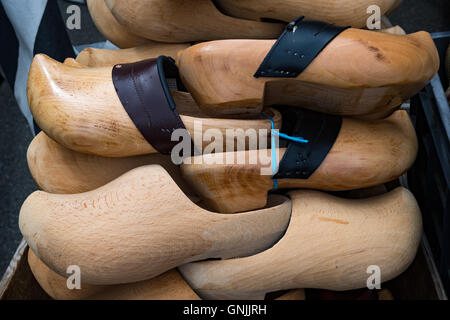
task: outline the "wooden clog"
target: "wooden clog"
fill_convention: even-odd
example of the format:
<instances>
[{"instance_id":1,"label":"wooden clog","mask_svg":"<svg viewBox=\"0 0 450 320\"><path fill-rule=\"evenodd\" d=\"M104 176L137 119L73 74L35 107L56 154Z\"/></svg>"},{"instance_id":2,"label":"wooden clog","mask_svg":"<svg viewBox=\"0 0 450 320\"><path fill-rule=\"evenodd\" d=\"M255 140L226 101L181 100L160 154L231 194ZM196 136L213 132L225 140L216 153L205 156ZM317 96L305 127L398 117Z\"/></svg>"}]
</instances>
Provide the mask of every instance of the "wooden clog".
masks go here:
<instances>
[{"instance_id":1,"label":"wooden clog","mask_svg":"<svg viewBox=\"0 0 450 320\"><path fill-rule=\"evenodd\" d=\"M357 28L361 28L366 26L367 20L371 14L367 12L368 7L372 5L377 5L380 9L382 15L389 13L401 3L401 0L339 0L335 1L325 0L319 0L315 1L307 0L248 0L244 1L240 0L216 0L215 2L222 12L226 14L234 17L259 21L268 19L279 20L289 22L302 15L311 19L344 25L350 25Z\"/></svg>"},{"instance_id":2,"label":"wooden clog","mask_svg":"<svg viewBox=\"0 0 450 320\"><path fill-rule=\"evenodd\" d=\"M368 269L372 265L381 269L381 281L385 282L401 274L414 259L421 239L422 225L420 210L413 195L405 188L398 188L387 194L363 200L349 200L337 198L320 192L303 190L290 192L293 203L293 211L289 227L283 238L270 249L250 257L219 261L210 261L188 264L179 268L183 276L200 297L207 299L259 299L269 292L297 287L326 289L340 291L366 287L369 276Z\"/></svg>"},{"instance_id":3,"label":"wooden clog","mask_svg":"<svg viewBox=\"0 0 450 320\"><path fill-rule=\"evenodd\" d=\"M82 284L80 290L69 290L67 287L67 279L54 272L35 256L32 250L28 250L28 262L32 272L38 282L44 291L52 298L58 300L200 300L197 294L188 285L176 269L167 272L153 279L148 280L136 283L120 285L92 285ZM287 292L275 300L305 300L305 293L303 289L297 289Z\"/></svg>"},{"instance_id":4,"label":"wooden clog","mask_svg":"<svg viewBox=\"0 0 450 320\"><path fill-rule=\"evenodd\" d=\"M226 16L217 9L211 0L173 0L169 1L163 0L104 0L118 22L131 32L142 37L156 41L173 43L225 39L239 39L243 38L252 39L268 39L275 38L283 30L283 24L253 21Z\"/></svg>"},{"instance_id":5,"label":"wooden clog","mask_svg":"<svg viewBox=\"0 0 450 320\"><path fill-rule=\"evenodd\" d=\"M20 229L29 246L44 263L59 274L64 276L68 266L75 265L80 266L83 276L83 282L90 284L120 284L150 279L185 263L210 258L227 258L250 255L268 248L281 237L287 226L291 211L291 202L283 196L274 196L270 201L269 207L261 210L235 215L222 215L205 210L192 203L163 168L157 165L150 165L135 169L102 187L86 193L71 195L57 195L38 191L29 196L22 206L19 221Z\"/></svg>"},{"instance_id":6,"label":"wooden clog","mask_svg":"<svg viewBox=\"0 0 450 320\"><path fill-rule=\"evenodd\" d=\"M192 46L180 53L177 60L183 82L194 98L206 113L237 113L260 112L263 105L281 104L299 106L326 113L363 117L371 119L381 118L391 113L393 109L424 87L439 69L439 57L433 41L428 32L419 32L403 36L358 29L347 29L332 40L324 48L296 78L266 77L255 78L254 75L270 50L274 47L275 40L227 40L207 42ZM300 57L304 56L297 52L291 53Z\"/></svg>"},{"instance_id":7,"label":"wooden clog","mask_svg":"<svg viewBox=\"0 0 450 320\"><path fill-rule=\"evenodd\" d=\"M117 64L122 64L135 62L152 58L156 58L161 55L169 56L173 58L176 58L178 52L190 46L187 44L148 44L126 49L114 50L91 48L87 48L80 52L76 59L80 63L89 67L105 67L109 66L111 67Z\"/></svg>"},{"instance_id":8,"label":"wooden clog","mask_svg":"<svg viewBox=\"0 0 450 320\"><path fill-rule=\"evenodd\" d=\"M370 121L347 118L343 119L342 127L334 144L324 160L313 174L307 179L278 179L278 188L303 188L335 191L357 189L381 184L396 179L409 169L415 161L418 149L417 139L414 128L406 111L399 110L385 120ZM250 151L236 152L232 158L241 157L246 160L238 164L227 164L228 154L197 156L203 159L190 159L189 163L185 162L182 166L182 173L184 177L197 192L211 207L221 212L238 212L256 209L265 206L268 191L274 189L274 181L270 175L261 175L261 168L270 168L271 163L262 163L262 154L269 162L271 158L271 149L264 154L260 151ZM281 147L277 161L279 162L287 150ZM257 163L252 164L249 159L258 159ZM214 157L215 163L210 159Z\"/></svg>"},{"instance_id":9,"label":"wooden clog","mask_svg":"<svg viewBox=\"0 0 450 320\"><path fill-rule=\"evenodd\" d=\"M30 108L37 123L48 136L64 146L75 151L107 157L124 157L154 153L158 151L146 140L128 115L117 95L111 77L111 67L97 68L83 68L64 65L44 55L36 55L30 68L27 93ZM236 133L236 139L244 138L246 130L250 128L257 130L271 128L271 122L260 115L239 119L212 118L202 113L188 92L171 91L184 125L193 137L196 122L201 123L203 132L210 128L222 130L224 137L227 129L244 129ZM281 127L281 116L273 110L268 112L273 116L276 129ZM209 145L212 141L202 141L203 148Z\"/></svg>"},{"instance_id":10,"label":"wooden clog","mask_svg":"<svg viewBox=\"0 0 450 320\"><path fill-rule=\"evenodd\" d=\"M120 48L128 48L138 46L144 44L154 44L154 42L148 39L141 37L130 32L116 20L103 0L87 0L87 3L90 14L97 28L104 37Z\"/></svg>"},{"instance_id":11,"label":"wooden clog","mask_svg":"<svg viewBox=\"0 0 450 320\"><path fill-rule=\"evenodd\" d=\"M135 283L120 285L94 285L82 284L80 290L76 289L72 290L68 289L67 284L67 279L54 272L50 269L34 254L32 250L28 250L28 263L34 276L44 291L52 298L58 300L201 300L198 296L189 286L175 268L153 279Z\"/></svg>"},{"instance_id":12,"label":"wooden clog","mask_svg":"<svg viewBox=\"0 0 450 320\"><path fill-rule=\"evenodd\" d=\"M183 192L193 200L195 194L181 176L180 169L171 162L170 156L155 154L123 158L108 158L84 154L73 151L62 146L50 138L44 132L40 132L33 140L29 146L27 153L28 166L34 180L41 190L51 193L62 194L70 194L81 193L93 190L102 186L117 178L130 170L144 165L155 164L161 165L170 175Z\"/></svg>"}]
</instances>

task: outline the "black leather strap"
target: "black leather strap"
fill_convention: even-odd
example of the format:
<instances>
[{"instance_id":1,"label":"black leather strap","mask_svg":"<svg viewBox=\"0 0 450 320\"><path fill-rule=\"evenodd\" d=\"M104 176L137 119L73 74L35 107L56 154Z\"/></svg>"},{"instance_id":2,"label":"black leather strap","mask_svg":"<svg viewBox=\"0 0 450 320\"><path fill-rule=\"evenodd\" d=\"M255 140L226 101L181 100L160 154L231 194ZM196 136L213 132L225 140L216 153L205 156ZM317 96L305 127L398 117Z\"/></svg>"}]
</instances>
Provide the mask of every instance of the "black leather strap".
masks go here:
<instances>
[{"instance_id":1,"label":"black leather strap","mask_svg":"<svg viewBox=\"0 0 450 320\"><path fill-rule=\"evenodd\" d=\"M129 64L120 64L113 67L112 74L113 82L120 101L137 128L149 143L159 152L165 154L169 154L177 142L171 141L172 132L177 129L186 129L177 111L175 103L169 89L171 87L175 89L186 91L180 79L178 69L173 59L165 56L161 56L156 59L151 59Z\"/></svg>"},{"instance_id":2,"label":"black leather strap","mask_svg":"<svg viewBox=\"0 0 450 320\"><path fill-rule=\"evenodd\" d=\"M287 147L287 151L280 162L278 173L272 178L277 179L291 178L292 179L307 179L317 170L324 160L334 144L339 134L342 124L342 117L320 113L313 111L296 107L275 106L282 113L283 123L281 132L294 137L301 137L309 141L307 144L286 140L280 140L280 148Z\"/></svg>"},{"instance_id":3,"label":"black leather strap","mask_svg":"<svg viewBox=\"0 0 450 320\"><path fill-rule=\"evenodd\" d=\"M343 27L317 21L303 21L304 17L299 17L288 25L283 33L272 48L255 74L255 78L263 77L296 78L300 73L304 71L315 58L327 45L332 40L343 31L350 27Z\"/></svg>"}]
</instances>

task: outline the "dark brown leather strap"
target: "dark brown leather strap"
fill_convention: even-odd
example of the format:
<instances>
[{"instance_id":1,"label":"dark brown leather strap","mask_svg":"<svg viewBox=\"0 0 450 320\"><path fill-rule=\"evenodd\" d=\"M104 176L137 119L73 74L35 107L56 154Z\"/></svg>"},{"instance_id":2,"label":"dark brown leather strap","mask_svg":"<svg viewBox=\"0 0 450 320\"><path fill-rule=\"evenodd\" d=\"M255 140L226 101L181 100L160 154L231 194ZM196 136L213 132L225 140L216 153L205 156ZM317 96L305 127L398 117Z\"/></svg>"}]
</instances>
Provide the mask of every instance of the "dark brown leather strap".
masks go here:
<instances>
[{"instance_id":1,"label":"dark brown leather strap","mask_svg":"<svg viewBox=\"0 0 450 320\"><path fill-rule=\"evenodd\" d=\"M169 84L176 89L185 90L179 76L178 69L173 60L169 57L161 56L156 59L151 59L129 64L121 64L113 66L112 75L113 83L119 98L123 106L138 129L147 141L159 152L165 154L170 154L173 148L178 142L171 141L172 132L178 129L186 129L177 111L175 103L170 93Z\"/></svg>"}]
</instances>

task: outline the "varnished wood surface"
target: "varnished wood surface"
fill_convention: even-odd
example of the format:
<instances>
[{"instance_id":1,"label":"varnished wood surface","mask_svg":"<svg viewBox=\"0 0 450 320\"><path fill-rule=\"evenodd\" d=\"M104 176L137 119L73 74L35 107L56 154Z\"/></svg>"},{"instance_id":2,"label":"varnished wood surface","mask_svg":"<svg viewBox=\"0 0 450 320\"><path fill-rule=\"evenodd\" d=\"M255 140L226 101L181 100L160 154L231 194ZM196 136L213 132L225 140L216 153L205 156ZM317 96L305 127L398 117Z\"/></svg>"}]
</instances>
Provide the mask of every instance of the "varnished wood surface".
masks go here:
<instances>
[{"instance_id":1,"label":"varnished wood surface","mask_svg":"<svg viewBox=\"0 0 450 320\"><path fill-rule=\"evenodd\" d=\"M89 67L103 67L112 66L118 64L123 64L136 62L152 58L156 58L162 55L169 56L175 59L178 52L188 47L188 44L155 44L148 44L126 49L114 50L91 48L87 48L80 52L76 59L80 63Z\"/></svg>"},{"instance_id":2,"label":"varnished wood surface","mask_svg":"<svg viewBox=\"0 0 450 320\"><path fill-rule=\"evenodd\" d=\"M297 287L326 289L340 291L366 287L369 275L367 271L369 266L378 266L381 271L381 281L385 282L399 275L410 265L416 254L421 239L422 225L420 210L414 197L407 189L397 188L390 193L369 199L351 200L337 198L320 192L306 190L289 192L293 202L293 212L289 227L283 238L267 251L249 257L220 261L210 261L188 264L180 268L182 275L203 299L257 299L269 292Z\"/></svg>"},{"instance_id":3,"label":"varnished wood surface","mask_svg":"<svg viewBox=\"0 0 450 320\"><path fill-rule=\"evenodd\" d=\"M439 68L439 57L433 41L428 32L418 32L404 36L358 29L347 29L329 43L304 71L296 79L268 78L253 78L254 74L273 45L275 40L227 40L206 42L190 47L178 55L178 63L184 84L203 110L212 113L243 113L260 112L262 105L281 104L296 105L327 113L373 118L381 118L389 114L392 110L421 89L432 78Z\"/></svg>"},{"instance_id":4,"label":"varnished wood surface","mask_svg":"<svg viewBox=\"0 0 450 320\"><path fill-rule=\"evenodd\" d=\"M155 164L161 165L170 175L182 191L192 199L195 198L195 194L181 176L180 168L173 164L170 157L166 155L156 154L123 158L109 158L79 153L66 148L56 142L50 138L42 131L33 140L29 146L27 153L28 166L35 182L42 190L50 193L63 194L71 194L87 192L103 186L130 170L144 165Z\"/></svg>"},{"instance_id":5,"label":"varnished wood surface","mask_svg":"<svg viewBox=\"0 0 450 320\"><path fill-rule=\"evenodd\" d=\"M157 152L140 133L123 107L116 93L112 80L112 67L86 68L78 66L62 64L44 55L36 55L30 68L27 92L29 104L35 120L47 135L62 145L74 151L108 157L125 157L153 153ZM259 115L243 118L228 118L220 117L214 118L201 112L189 93L177 91L171 91L185 127L193 137L196 123L201 125L202 132L212 128L221 131L224 137L227 129L244 129L236 133L236 139L245 139L245 130L250 129L271 129L271 124L269 120ZM281 116L276 110L268 110L275 122L275 128L279 129L281 125ZM212 141L201 141L201 149L209 145ZM267 140L271 132L267 131ZM247 143L243 148L249 148Z\"/></svg>"},{"instance_id":6,"label":"varnished wood surface","mask_svg":"<svg viewBox=\"0 0 450 320\"><path fill-rule=\"evenodd\" d=\"M367 8L372 5L377 5L380 9L381 15L389 13L397 7L402 1L398 0L317 0L314 1L308 0L216 0L217 5L224 13L235 17L254 20L273 19L289 22L300 16L304 16L310 19L328 22L346 26L350 25L354 27L361 28L366 27L366 23L371 14L367 12Z\"/></svg>"},{"instance_id":7,"label":"varnished wood surface","mask_svg":"<svg viewBox=\"0 0 450 320\"><path fill-rule=\"evenodd\" d=\"M130 32L116 20L103 0L87 0L87 5L91 16L97 28L104 37L120 48L128 48L137 46L148 43L154 43L153 41L139 36Z\"/></svg>"},{"instance_id":8,"label":"varnished wood surface","mask_svg":"<svg viewBox=\"0 0 450 320\"><path fill-rule=\"evenodd\" d=\"M59 274L64 275L69 265L78 265L82 270L84 282L90 284L120 284L150 279L185 263L212 258L227 258L250 255L268 248L279 239L286 229L291 213L291 203L286 197L274 196L268 208L236 215L226 215L214 213L201 208L190 201L162 167L155 165L149 165L132 170L101 188L85 193L70 195L59 195L38 191L29 196L22 206L19 219L19 227L29 246L44 263Z\"/></svg>"},{"instance_id":9,"label":"varnished wood surface","mask_svg":"<svg viewBox=\"0 0 450 320\"><path fill-rule=\"evenodd\" d=\"M278 179L278 188L301 188L337 191L356 189L378 185L396 179L407 171L415 161L418 150L418 146L416 134L408 114L401 110L396 112L387 119L372 121L344 118L342 127L336 141L325 159L315 172L307 179ZM211 159L211 155L197 156L203 159L190 159L191 162L182 164L182 173L184 177L203 199L211 206L221 212L240 212L264 207L268 191L274 189L274 183L270 175L261 175L261 168L271 168L271 150L267 150L264 155L262 150L237 152L232 155L225 153L216 155ZM286 149L280 149L277 161L281 161ZM235 161L230 163L227 158L246 160L239 162Z\"/></svg>"},{"instance_id":10,"label":"varnished wood surface","mask_svg":"<svg viewBox=\"0 0 450 320\"><path fill-rule=\"evenodd\" d=\"M118 22L131 32L145 38L157 41L174 43L236 38L259 39L270 39L277 38L284 28L284 24L253 21L226 16L219 11L210 0L105 0L107 5Z\"/></svg>"}]
</instances>

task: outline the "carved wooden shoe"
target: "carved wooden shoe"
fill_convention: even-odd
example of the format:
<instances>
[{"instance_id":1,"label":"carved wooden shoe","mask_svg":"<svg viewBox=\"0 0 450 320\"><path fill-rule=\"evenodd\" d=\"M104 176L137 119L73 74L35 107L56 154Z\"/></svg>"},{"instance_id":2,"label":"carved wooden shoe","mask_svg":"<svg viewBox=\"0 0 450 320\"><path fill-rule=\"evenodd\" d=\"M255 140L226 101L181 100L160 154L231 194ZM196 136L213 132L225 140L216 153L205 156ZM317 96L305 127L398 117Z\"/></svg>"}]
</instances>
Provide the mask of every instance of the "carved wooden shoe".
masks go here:
<instances>
[{"instance_id":1,"label":"carved wooden shoe","mask_svg":"<svg viewBox=\"0 0 450 320\"><path fill-rule=\"evenodd\" d=\"M28 90L28 101L35 120L47 135L64 146L75 151L109 157L123 157L153 153L169 153L175 142L171 142L171 135L174 129L185 129L193 136L196 127L203 132L210 128L219 129L225 134L227 129L244 129L236 133L236 139L245 138L244 134L247 129L270 129L271 125L270 121L260 115L239 119L230 119L212 118L200 112L198 106L187 92L169 90L168 85L169 80L177 81L177 67L166 57L139 62L136 68L145 68L146 72L134 73L130 70L120 75L120 79L113 82L112 77L122 68L134 68L135 64L100 68L83 68L64 65L44 55L37 55L34 59L29 73ZM281 127L281 116L272 109L276 129ZM152 73L165 68L164 88L158 76ZM142 85L133 88L128 82L138 82ZM161 67L156 65L156 60L169 65ZM210 144L208 141L202 141L201 149Z\"/></svg>"},{"instance_id":2,"label":"carved wooden shoe","mask_svg":"<svg viewBox=\"0 0 450 320\"><path fill-rule=\"evenodd\" d=\"M42 190L50 193L63 194L70 194L87 192L105 185L130 170L144 165L155 164L161 165L170 175L183 192L192 199L196 196L192 190L183 179L179 168L173 164L169 156L159 154L155 154L123 158L108 158L84 154L73 151L62 146L41 132L33 140L29 146L27 153L27 157L29 169L36 183Z\"/></svg>"},{"instance_id":3,"label":"carved wooden shoe","mask_svg":"<svg viewBox=\"0 0 450 320\"><path fill-rule=\"evenodd\" d=\"M357 28L365 27L367 20L371 14L367 12L368 7L372 5L377 5L380 9L382 15L389 13L401 3L401 0L336 0L338 1L322 0L315 1L307 0L245 0L216 0L217 5L225 14L239 18L258 20L273 19L287 22L291 21L299 16L303 15L311 19L344 25L350 25Z\"/></svg>"},{"instance_id":4,"label":"carved wooden shoe","mask_svg":"<svg viewBox=\"0 0 450 320\"><path fill-rule=\"evenodd\" d=\"M218 261L210 261L188 264L179 268L183 276L197 293L204 299L259 299L269 292L297 287L326 289L340 291L366 287L368 276L367 270L372 265L380 268L382 282L388 281L402 273L414 259L421 238L422 226L420 210L413 195L405 188L399 188L387 194L363 200L346 200L315 191L294 191L290 193L293 203L293 212L289 227L283 238L270 249L250 257Z\"/></svg>"},{"instance_id":5,"label":"carved wooden shoe","mask_svg":"<svg viewBox=\"0 0 450 320\"><path fill-rule=\"evenodd\" d=\"M289 25L276 44L274 40L228 40L207 42L192 46L180 53L177 60L182 78L184 84L204 111L210 113L259 113L263 105L288 105L299 106L326 113L375 119L385 117L404 101L419 91L432 78L439 68L439 57L433 41L426 31L403 36L365 30L340 28L317 22L296 21Z\"/></svg>"},{"instance_id":6,"label":"carved wooden shoe","mask_svg":"<svg viewBox=\"0 0 450 320\"><path fill-rule=\"evenodd\" d=\"M139 36L130 32L116 20L103 0L87 0L87 5L91 16L97 28L104 37L120 48L128 48L138 46L144 44L154 44L154 42L148 39Z\"/></svg>"},{"instance_id":7,"label":"carved wooden shoe","mask_svg":"<svg viewBox=\"0 0 450 320\"><path fill-rule=\"evenodd\" d=\"M120 285L97 285L81 284L81 290L70 290L67 286L67 279L54 272L49 268L34 254L32 250L28 250L28 262L34 276L44 291L52 298L58 300L201 300L198 296L189 286L181 276L176 269L167 272L153 279L140 282Z\"/></svg>"},{"instance_id":8,"label":"carved wooden shoe","mask_svg":"<svg viewBox=\"0 0 450 320\"><path fill-rule=\"evenodd\" d=\"M418 148L415 130L406 111L397 111L385 120L370 121L347 118L343 118L341 128L337 127L333 124L334 118L323 114L319 122L309 116L304 120L291 116L282 116L293 121L300 128L294 136L300 136L310 141L306 144L289 143L286 147L278 149L279 155L276 160L278 172L275 176L271 169L272 161L271 150L248 151L199 156L185 161L182 167L183 176L204 200L211 206L221 212L240 212L265 207L268 191L274 189L276 182L279 189L288 188L302 188L335 191L357 189L381 184L396 179L409 169L415 161ZM242 159L232 161L226 159Z\"/></svg>"},{"instance_id":9,"label":"carved wooden shoe","mask_svg":"<svg viewBox=\"0 0 450 320\"><path fill-rule=\"evenodd\" d=\"M52 298L58 300L201 300L198 296L189 286L181 276L178 271L174 269L163 274L153 279L130 284L118 285L93 285L81 284L81 290L71 290L67 288L67 279L61 276L50 269L41 261L36 256L31 249L28 252L28 262L32 272L38 282L44 291ZM303 289L296 289L280 296L275 300L305 300L305 293Z\"/></svg>"},{"instance_id":10,"label":"carved wooden shoe","mask_svg":"<svg viewBox=\"0 0 450 320\"><path fill-rule=\"evenodd\" d=\"M251 39L270 39L276 37L283 28L284 24L252 21L230 17L223 14L215 7L211 0L173 0L169 1L163 0L104 0L118 22L131 32L145 38L156 41L173 43L203 41L207 40L244 38Z\"/></svg>"},{"instance_id":11,"label":"carved wooden shoe","mask_svg":"<svg viewBox=\"0 0 450 320\"><path fill-rule=\"evenodd\" d=\"M187 44L162 44L148 44L126 49L114 50L91 48L87 48L81 51L77 58L76 57L77 62L89 67L111 67L117 64L123 64L136 62L152 58L156 58L162 55L176 58L178 52L190 46Z\"/></svg>"},{"instance_id":12,"label":"carved wooden shoe","mask_svg":"<svg viewBox=\"0 0 450 320\"><path fill-rule=\"evenodd\" d=\"M22 206L19 221L21 231L30 247L43 262L59 274L64 275L68 266L75 265L80 266L83 276L83 282L90 284L120 284L150 279L178 266L189 262L211 258L226 258L250 255L268 248L279 239L286 229L291 214L291 203L286 197L274 196L268 208L243 214L225 215L214 213L201 208L190 201L162 167L155 164L134 169L101 188L86 193L71 195L57 195L38 191L29 196Z\"/></svg>"}]
</instances>

